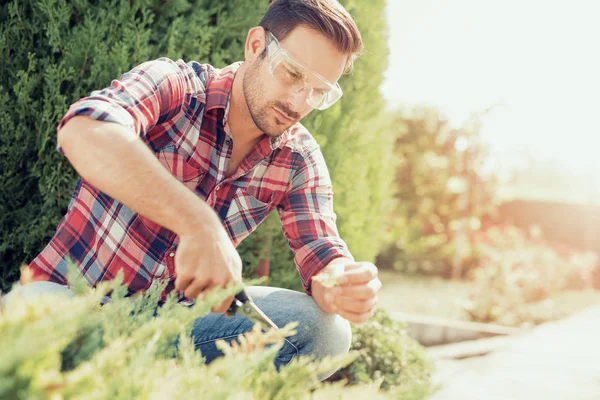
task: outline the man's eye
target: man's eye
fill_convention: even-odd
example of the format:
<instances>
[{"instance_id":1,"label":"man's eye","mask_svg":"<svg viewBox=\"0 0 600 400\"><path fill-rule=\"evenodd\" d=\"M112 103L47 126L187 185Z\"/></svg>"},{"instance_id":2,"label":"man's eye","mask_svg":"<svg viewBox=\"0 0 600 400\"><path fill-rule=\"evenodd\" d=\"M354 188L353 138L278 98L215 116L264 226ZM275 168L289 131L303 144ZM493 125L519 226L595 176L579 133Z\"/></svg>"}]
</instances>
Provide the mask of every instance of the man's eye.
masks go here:
<instances>
[{"instance_id":1,"label":"man's eye","mask_svg":"<svg viewBox=\"0 0 600 400\"><path fill-rule=\"evenodd\" d=\"M294 72L295 71L287 70L287 74L288 78L289 78L296 81L302 79L302 75Z\"/></svg>"}]
</instances>

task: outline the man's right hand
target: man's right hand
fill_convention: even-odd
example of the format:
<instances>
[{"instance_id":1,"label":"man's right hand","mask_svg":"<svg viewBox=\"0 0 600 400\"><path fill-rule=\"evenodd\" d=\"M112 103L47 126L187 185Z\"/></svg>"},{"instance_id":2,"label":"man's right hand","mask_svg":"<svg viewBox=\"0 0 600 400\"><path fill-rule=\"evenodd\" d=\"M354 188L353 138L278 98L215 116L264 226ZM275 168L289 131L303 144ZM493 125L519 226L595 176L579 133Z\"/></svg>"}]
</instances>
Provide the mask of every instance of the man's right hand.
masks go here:
<instances>
[{"instance_id":1,"label":"man's right hand","mask_svg":"<svg viewBox=\"0 0 600 400\"><path fill-rule=\"evenodd\" d=\"M242 282L242 263L239 255L226 232L221 225L209 232L205 230L179 236L179 243L175 257L175 269L176 273L175 288L183 293L188 298L196 298L200 295L204 296L211 290L218 287L224 287L231 282ZM212 312L226 313L233 300L232 296L218 306L213 308Z\"/></svg>"},{"instance_id":2,"label":"man's right hand","mask_svg":"<svg viewBox=\"0 0 600 400\"><path fill-rule=\"evenodd\" d=\"M97 121L84 116L75 116L60 129L58 139L68 159L80 175L95 187L152 221L178 234L180 242L176 252L175 265L177 277L175 283L177 289L184 292L186 297L194 298L216 287L223 286L232 281L241 282L241 260L219 218L212 208L173 176L159 161L151 149L129 129L117 123ZM233 297L212 310L224 313L232 301Z\"/></svg>"}]
</instances>

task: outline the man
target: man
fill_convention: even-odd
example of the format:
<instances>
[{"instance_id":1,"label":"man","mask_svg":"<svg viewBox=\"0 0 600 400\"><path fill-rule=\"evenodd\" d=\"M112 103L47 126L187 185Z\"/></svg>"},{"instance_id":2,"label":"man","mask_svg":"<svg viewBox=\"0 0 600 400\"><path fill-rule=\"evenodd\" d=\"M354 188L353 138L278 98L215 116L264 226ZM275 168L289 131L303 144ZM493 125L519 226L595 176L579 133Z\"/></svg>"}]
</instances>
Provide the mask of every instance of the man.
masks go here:
<instances>
[{"instance_id":1,"label":"man","mask_svg":"<svg viewBox=\"0 0 600 400\"><path fill-rule=\"evenodd\" d=\"M213 289L241 279L242 261L234 248L276 208L307 294L277 288L251 287L246 290L258 305L278 326L299 320L298 333L287 341L276 359L277 366L286 365L295 356L309 354L319 357L344 354L350 347L351 331L347 321L362 323L371 315L381 285L374 264L355 262L337 231L333 209L331 181L319 146L299 121L315 108L326 109L343 95L337 81L349 68L362 47L360 34L350 15L334 0L279 0L272 3L258 26L248 32L245 47L245 61L219 70L209 65L164 59L144 63L112 82L111 86L73 104L58 126L59 151L63 152L81 176L67 212L50 243L29 265L34 281L18 288L24 295L66 291L67 259L73 259L90 285L113 278L121 270L130 293L146 290L156 279L169 279L166 291L177 290L182 304L188 304ZM243 317L225 317L231 297L194 325L194 341L209 362L220 354L213 343L218 339L232 339L250 329L252 324ZM312 279L317 273L335 276L339 285L331 289Z\"/></svg>"}]
</instances>

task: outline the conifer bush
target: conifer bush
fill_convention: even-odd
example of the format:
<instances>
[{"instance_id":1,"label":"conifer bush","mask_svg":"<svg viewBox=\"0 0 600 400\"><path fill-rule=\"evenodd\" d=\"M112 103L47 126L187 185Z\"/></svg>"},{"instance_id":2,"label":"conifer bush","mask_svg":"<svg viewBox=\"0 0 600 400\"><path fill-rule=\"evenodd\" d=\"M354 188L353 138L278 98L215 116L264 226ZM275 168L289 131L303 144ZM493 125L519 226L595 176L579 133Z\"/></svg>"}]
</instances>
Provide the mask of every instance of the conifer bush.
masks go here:
<instances>
[{"instance_id":1,"label":"conifer bush","mask_svg":"<svg viewBox=\"0 0 600 400\"><path fill-rule=\"evenodd\" d=\"M49 241L66 210L78 177L66 158L56 151L56 126L71 104L97 89L109 86L111 81L140 63L165 56L173 59L196 60L220 67L243 58L243 51L247 30L258 23L269 3L265 0L239 0L217 1L195 0L134 0L130 1L114 0L99 1L85 0L18 0L0 2L0 261L0 289L6 291L18 277L20 264L30 262Z\"/></svg>"},{"instance_id":2,"label":"conifer bush","mask_svg":"<svg viewBox=\"0 0 600 400\"><path fill-rule=\"evenodd\" d=\"M230 344L223 341L216 343L225 355L206 365L201 353L195 350L190 334L195 319L207 314L211 308L239 290L240 284L212 292L206 299L189 308L178 305L175 294L169 295L165 304L157 308L157 302L165 284L155 285L146 292L133 298L125 297L127 291L120 274L113 282L103 282L95 289L89 288L82 278L77 278L76 268L71 266L69 280L76 294L74 298L56 296L45 298L40 296L33 301L13 301L0 312L0 342L4 346L0 361L0 398L15 399L51 398L56 399L123 399L148 398L298 399L361 398L397 398L400 392L423 400L423 385L417 380L387 391L380 390L384 377L372 382L347 386L345 381L317 383L317 375L347 365L360 354L352 351L348 356L313 361L310 357L297 358L277 372L273 361L285 338L293 334L293 323L278 330L262 331L259 325ZM110 302L100 307L100 301L112 289Z\"/></svg>"},{"instance_id":3,"label":"conifer bush","mask_svg":"<svg viewBox=\"0 0 600 400\"><path fill-rule=\"evenodd\" d=\"M247 30L258 24L268 5L269 0L234 0L220 1L198 0L105 0L13 0L0 3L0 261L0 290L6 291L17 278L19 264L30 262L50 240L69 203L77 178L67 159L56 151L56 126L71 104L94 90L108 86L111 81L140 63L161 57L209 63L219 68L242 59ZM393 138L383 127L381 110L385 108L379 89L387 63L387 26L384 14L385 0L364 2L341 0L342 4L354 15L365 42L365 55L356 62L353 74L341 78L344 95L338 103L324 112L315 112L303 122L321 144L334 184L339 230L357 259L372 261L381 245L382 228L386 220L387 202L392 194L388 189L394 178L387 167L393 156ZM298 288L298 279L287 243L280 231L261 226L239 249L249 274L256 268L262 248L268 243L272 260L273 284Z\"/></svg>"}]
</instances>

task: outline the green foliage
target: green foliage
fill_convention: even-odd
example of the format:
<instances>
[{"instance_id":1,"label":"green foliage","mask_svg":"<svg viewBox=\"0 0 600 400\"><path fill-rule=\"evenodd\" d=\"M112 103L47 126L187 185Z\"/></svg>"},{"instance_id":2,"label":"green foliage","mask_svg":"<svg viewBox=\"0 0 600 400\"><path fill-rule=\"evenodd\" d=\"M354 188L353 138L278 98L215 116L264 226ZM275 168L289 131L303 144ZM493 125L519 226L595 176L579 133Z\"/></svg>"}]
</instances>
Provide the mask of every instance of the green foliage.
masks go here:
<instances>
[{"instance_id":1,"label":"green foliage","mask_svg":"<svg viewBox=\"0 0 600 400\"><path fill-rule=\"evenodd\" d=\"M548 299L565 290L579 290L593 287L594 272L598 264L598 256L591 252L583 253L570 251L561 253L542 238L539 230L534 228L528 233L511 226L493 228L479 234L473 239L481 256L481 267L474 271L474 285L473 290L464 306L469 318L476 321L518 326L541 322L543 318L535 317L540 314L535 308L526 305Z\"/></svg>"},{"instance_id":2,"label":"green foliage","mask_svg":"<svg viewBox=\"0 0 600 400\"><path fill-rule=\"evenodd\" d=\"M433 364L426 356L424 348L407 334L405 323L393 320L383 309L377 309L374 315L367 323L353 326L352 350L360 350L360 356L351 364L335 373L329 380L334 381L343 379L352 384L358 384L381 380L381 388L389 390L400 398L423 399L432 394L435 389L431 382L430 378L433 371Z\"/></svg>"},{"instance_id":3,"label":"green foliage","mask_svg":"<svg viewBox=\"0 0 600 400\"><path fill-rule=\"evenodd\" d=\"M304 291L303 287L293 260L293 255L283 234L277 213L272 213L250 237L245 240L239 245L238 250L241 256L244 267L243 274L245 278L255 277L260 260L266 258L270 260L270 272L267 285L285 288L302 292Z\"/></svg>"},{"instance_id":4,"label":"green foliage","mask_svg":"<svg viewBox=\"0 0 600 400\"><path fill-rule=\"evenodd\" d=\"M396 134L394 130L389 129L390 120L384 112L385 102L379 90L387 65L388 47L387 43L388 33L384 12L385 0L366 1L342 0L341 2L353 16L361 32L365 48L364 53L355 63L353 72L339 80L344 93L340 101L325 111L314 111L302 121L320 143L333 182L335 211L338 216L338 227L341 237L345 240L356 260L373 261L384 243L386 227L390 224L388 216L392 207L394 171L394 154L393 150ZM241 245L240 252L243 256L250 247L256 253L256 241L264 242L263 236L267 236L271 246L271 275L270 284L302 291L293 263L293 257L282 234L263 225Z\"/></svg>"},{"instance_id":5,"label":"green foliage","mask_svg":"<svg viewBox=\"0 0 600 400\"><path fill-rule=\"evenodd\" d=\"M0 271L0 288L6 290L17 277L19 264L32 260L48 242L66 209L77 177L67 160L56 151L56 125L72 103L96 89L108 86L113 79L142 62L163 56L193 60L220 66L242 59L247 29L258 23L268 3L263 0L231 0L226 2L202 0L174 0L167 2L155 0L122 1L118 0L106 1L26 0L5 2L0 5L0 155L0 255L4 267Z\"/></svg>"},{"instance_id":6,"label":"green foliage","mask_svg":"<svg viewBox=\"0 0 600 400\"><path fill-rule=\"evenodd\" d=\"M440 275L448 277L453 275L453 267L460 266L458 277L463 275L476 264L476 255L467 239L470 232L479 228L481 216L485 215L493 206L494 178L485 171L485 160L486 150L480 141L480 126L477 115L468 125L458 129L450 128L447 123L434 109L416 109L397 113L394 117L394 127L401 132L394 148L400 164L396 172L397 202L392 217L394 228L389 231L391 245L379 256L378 265L397 269L405 273L419 273Z\"/></svg>"},{"instance_id":7,"label":"green foliage","mask_svg":"<svg viewBox=\"0 0 600 400\"><path fill-rule=\"evenodd\" d=\"M0 272L0 289L7 290L17 278L19 265L33 259L49 241L66 209L77 177L67 160L56 151L56 125L71 104L92 91L109 85L111 80L144 61L164 56L174 59L195 60L220 67L243 58L243 51L247 30L258 23L268 4L267 0L174 0L166 2L156 0L108 1L24 0L0 4L0 90L0 257L5 267ZM346 0L342 2L355 17L365 41L365 55L356 62L354 72L341 81L345 94L339 103L325 112L315 112L304 122L321 144L333 179L340 232L358 259L373 260L381 245L382 229L389 209L393 136L385 128L386 120L382 117L383 99L378 89L387 65L387 28L384 17L384 1L360 2ZM271 284L302 290L286 240L272 224L265 223L239 247L247 269L246 275L250 277L267 250L271 260Z\"/></svg>"},{"instance_id":8,"label":"green foliage","mask_svg":"<svg viewBox=\"0 0 600 400\"><path fill-rule=\"evenodd\" d=\"M267 0L171 0L97 1L81 0L26 0L0 3L0 231L0 288L6 290L17 278L19 265L32 259L47 244L68 205L77 176L66 159L56 151L56 125L72 103L96 89L108 86L111 80L144 61L164 56L174 59L195 60L220 67L243 58L243 48L247 30L256 24L266 9ZM188 338L191 322L233 292L219 291L190 309L175 306L172 298L153 316L160 285L132 300L123 298L124 289L116 280L89 291L79 282L79 296L72 300L37 301L32 304L21 303L0 315L0 341L7 350L0 361L0 398L102 398L164 397L306 398L317 374L352 360L324 360L320 365L298 359L276 375L271 363L278 346L264 350L265 344L280 343L290 331L285 329L271 338L255 331L238 348L220 344L227 356L206 366ZM345 94L340 103L323 113L316 112L305 122L322 146L334 183L340 231L358 260L373 260L379 249L389 203L394 137L380 111L385 107L378 88L383 79L388 49L383 0L361 3L351 0L341 1L355 17L365 40L366 53L356 64L354 73L341 81ZM273 216L239 248L251 277L261 257L272 256L271 284L302 290L285 240ZM337 396L381 398L377 382L366 386L317 385L312 398L329 398ZM113 287L113 301L101 308L97 305L104 294ZM170 345L178 338L182 339L177 351Z\"/></svg>"},{"instance_id":9,"label":"green foliage","mask_svg":"<svg viewBox=\"0 0 600 400\"><path fill-rule=\"evenodd\" d=\"M394 179L390 166L394 165L393 143L395 138L387 128L389 123L384 112L385 104L379 88L383 81L389 51L387 43L388 31L385 14L385 0L364 1L344 0L340 1L354 17L362 36L365 49L364 54L355 62L354 71L342 79L340 84L344 90L344 97L326 112L311 114L305 123L321 144L324 156L328 163L335 193L335 210L339 217L338 224L339 231L357 260L373 262L381 247L384 234L383 228L388 225L389 205L393 192L389 191Z\"/></svg>"},{"instance_id":10,"label":"green foliage","mask_svg":"<svg viewBox=\"0 0 600 400\"><path fill-rule=\"evenodd\" d=\"M285 337L293 334L293 326L262 332L258 326L231 345L221 340L217 345L225 354L207 366L199 352L195 350L190 334L194 320L208 313L212 307L240 289L239 285L211 292L205 301L199 301L190 308L177 306L175 294L169 296L165 304L157 310L156 303L164 285L155 285L145 294L132 299L124 297L125 291L120 274L113 282L102 282L97 289L91 289L73 298L57 296L10 303L0 314L0 340L5 350L0 361L0 397L9 399L28 398L132 399L137 398L197 398L274 399L329 398L323 395L348 396L359 392L375 398L385 398L374 384L351 388L316 382L318 374L347 365L357 354L314 362L306 358L297 358L277 373L273 361ZM99 305L101 299L112 288L111 302L103 306ZM74 276L76 268L72 266L70 276Z\"/></svg>"}]
</instances>

